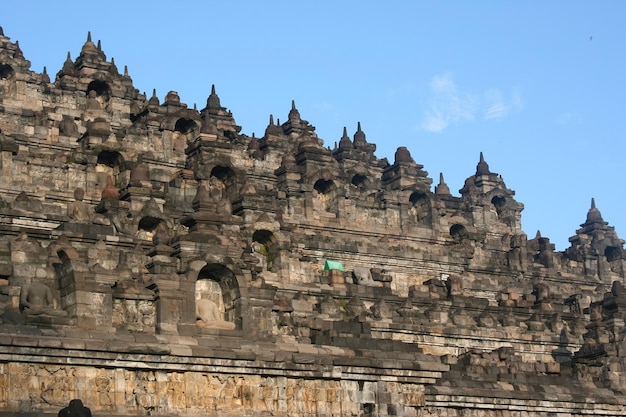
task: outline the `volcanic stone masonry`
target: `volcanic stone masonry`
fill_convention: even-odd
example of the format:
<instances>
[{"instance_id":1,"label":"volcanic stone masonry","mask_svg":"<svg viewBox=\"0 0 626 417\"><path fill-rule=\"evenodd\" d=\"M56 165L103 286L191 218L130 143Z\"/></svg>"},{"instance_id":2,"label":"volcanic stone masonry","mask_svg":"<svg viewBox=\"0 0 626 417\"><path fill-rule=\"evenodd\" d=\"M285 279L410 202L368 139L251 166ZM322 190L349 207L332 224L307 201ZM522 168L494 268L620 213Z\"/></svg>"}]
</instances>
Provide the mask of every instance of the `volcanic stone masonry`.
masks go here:
<instances>
[{"instance_id":1,"label":"volcanic stone masonry","mask_svg":"<svg viewBox=\"0 0 626 417\"><path fill-rule=\"evenodd\" d=\"M324 147L313 126L303 119L293 102L284 124L271 116L263 137L245 136L213 88L203 110L189 109L172 90L163 99L138 93L126 69L121 72L89 36L75 60L69 55L52 83L47 71L33 72L18 45L0 31L0 416L86 415L87 408L96 416L488 416L626 416L626 304L624 243L593 204L564 252L556 252L549 239L538 234L529 239L520 226L522 208L499 174L491 172L483 156L457 196L453 196L441 175L432 192L432 180L404 147L398 148L393 163L375 156L376 145L369 143L359 124L351 140L346 130L333 150Z\"/></svg>"}]
</instances>

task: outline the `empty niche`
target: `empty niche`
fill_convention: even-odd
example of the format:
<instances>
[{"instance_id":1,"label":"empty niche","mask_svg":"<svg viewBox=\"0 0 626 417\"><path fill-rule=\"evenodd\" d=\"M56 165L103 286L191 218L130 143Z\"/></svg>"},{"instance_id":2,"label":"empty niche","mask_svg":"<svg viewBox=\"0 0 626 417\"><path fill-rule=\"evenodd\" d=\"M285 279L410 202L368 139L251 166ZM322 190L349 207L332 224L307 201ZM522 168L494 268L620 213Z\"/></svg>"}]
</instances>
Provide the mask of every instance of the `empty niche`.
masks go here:
<instances>
[{"instance_id":1,"label":"empty niche","mask_svg":"<svg viewBox=\"0 0 626 417\"><path fill-rule=\"evenodd\" d=\"M142 217L140 221L139 220L138 228L147 232L154 232L157 228L159 225L161 221L161 219L156 217L147 215L147 216Z\"/></svg>"},{"instance_id":2,"label":"empty niche","mask_svg":"<svg viewBox=\"0 0 626 417\"><path fill-rule=\"evenodd\" d=\"M362 174L356 174L352 177L351 182L351 184L358 188L364 188L367 184L368 180L366 176Z\"/></svg>"},{"instance_id":3,"label":"empty niche","mask_svg":"<svg viewBox=\"0 0 626 417\"><path fill-rule=\"evenodd\" d=\"M198 127L197 123L193 120L184 118L181 118L176 121L174 128L174 131L184 134L190 133Z\"/></svg>"},{"instance_id":4,"label":"empty niche","mask_svg":"<svg viewBox=\"0 0 626 417\"><path fill-rule=\"evenodd\" d=\"M499 219L502 215L502 214L506 201L505 197L499 196L494 196L491 201L494 207Z\"/></svg>"},{"instance_id":5,"label":"empty niche","mask_svg":"<svg viewBox=\"0 0 626 417\"><path fill-rule=\"evenodd\" d=\"M462 241L468 237L468 233L466 229L463 225L459 224L454 224L450 229L450 234L454 241L458 243Z\"/></svg>"},{"instance_id":6,"label":"empty niche","mask_svg":"<svg viewBox=\"0 0 626 417\"><path fill-rule=\"evenodd\" d=\"M11 78L15 75L15 71L10 65L6 64L0 64L0 79L7 79Z\"/></svg>"},{"instance_id":7,"label":"empty niche","mask_svg":"<svg viewBox=\"0 0 626 417\"><path fill-rule=\"evenodd\" d=\"M621 259L621 251L619 247L613 246L609 246L605 249L604 253L608 262L612 262Z\"/></svg>"}]
</instances>

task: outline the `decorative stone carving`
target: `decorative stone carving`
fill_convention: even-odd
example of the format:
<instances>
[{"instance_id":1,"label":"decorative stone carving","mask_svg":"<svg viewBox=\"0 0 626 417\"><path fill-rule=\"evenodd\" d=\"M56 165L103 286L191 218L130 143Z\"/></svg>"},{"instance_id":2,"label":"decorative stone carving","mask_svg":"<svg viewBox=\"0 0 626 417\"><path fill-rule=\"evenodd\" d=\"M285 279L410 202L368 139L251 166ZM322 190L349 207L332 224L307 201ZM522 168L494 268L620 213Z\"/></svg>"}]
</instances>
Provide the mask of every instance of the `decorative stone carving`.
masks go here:
<instances>
[{"instance_id":1,"label":"decorative stone carving","mask_svg":"<svg viewBox=\"0 0 626 417\"><path fill-rule=\"evenodd\" d=\"M196 318L198 327L220 329L227 329L231 330L236 328L234 323L223 320L222 315L216 303L208 299L196 299Z\"/></svg>"},{"instance_id":2,"label":"decorative stone carving","mask_svg":"<svg viewBox=\"0 0 626 417\"><path fill-rule=\"evenodd\" d=\"M454 275L450 275L445 283L446 285L448 297L463 295L463 282L460 276Z\"/></svg>"},{"instance_id":3,"label":"decorative stone carving","mask_svg":"<svg viewBox=\"0 0 626 417\"><path fill-rule=\"evenodd\" d=\"M261 269L263 271L267 270L267 263L268 253L266 245L256 241L251 243L251 252L252 256L258 260L257 264Z\"/></svg>"},{"instance_id":4,"label":"decorative stone carving","mask_svg":"<svg viewBox=\"0 0 626 417\"><path fill-rule=\"evenodd\" d=\"M349 317L358 317L365 316L369 314L369 310L366 309L365 305L361 299L356 294L347 303L344 308L345 312L347 313Z\"/></svg>"},{"instance_id":5,"label":"decorative stone carving","mask_svg":"<svg viewBox=\"0 0 626 417\"><path fill-rule=\"evenodd\" d=\"M62 225L62 230L70 230L82 232L90 229L82 225L93 224L107 226L111 224L110 220L102 214L95 211L93 207L83 201L85 192L81 187L74 189L74 201L67 202L66 209L66 214L69 219L69 224Z\"/></svg>"},{"instance_id":6,"label":"decorative stone carving","mask_svg":"<svg viewBox=\"0 0 626 417\"><path fill-rule=\"evenodd\" d=\"M374 319L378 320L385 319L391 319L393 314L389 306L385 301L384 298L379 298L370 308L371 314Z\"/></svg>"},{"instance_id":7,"label":"decorative stone carving","mask_svg":"<svg viewBox=\"0 0 626 417\"><path fill-rule=\"evenodd\" d=\"M157 415L166 416L233 415L289 417L332 416L538 415L554 409L563 415L623 415L626 406L625 311L626 255L622 241L594 205L566 251L559 251L542 235L530 240L521 229L521 205L499 175L490 171L483 157L457 196L441 178L433 193L431 179L406 148L398 148L394 164L375 155L359 125L352 142L345 131L335 151L327 149L293 104L286 124L271 120L263 138L244 136L213 90L204 110L188 108L174 91L168 94L163 103L135 90L126 69L123 76L90 39L74 63L69 56L53 83L29 68L19 48L0 30L0 87L4 93L0 110L0 188L4 192L0 210L0 415L55 415L62 407L68 416L87 411L73 398L80 398L98 415ZM355 270L323 269L325 259L340 259ZM90 205L106 181L108 185L98 206ZM87 188L88 199L78 189L73 200L67 191L77 186ZM552 293L538 285L531 296L532 283L550 284Z\"/></svg>"},{"instance_id":8,"label":"decorative stone carving","mask_svg":"<svg viewBox=\"0 0 626 417\"><path fill-rule=\"evenodd\" d=\"M115 187L113 184L113 180L112 178L109 174L106 179L106 185L104 189L102 191L101 196L102 200L108 200L117 201L119 198L119 191Z\"/></svg>"},{"instance_id":9,"label":"decorative stone carving","mask_svg":"<svg viewBox=\"0 0 626 417\"><path fill-rule=\"evenodd\" d=\"M76 124L72 118L68 116L64 116L59 124L59 133L62 135L72 137L78 137L78 128Z\"/></svg>"},{"instance_id":10,"label":"decorative stone carving","mask_svg":"<svg viewBox=\"0 0 626 417\"><path fill-rule=\"evenodd\" d=\"M14 209L21 210L28 212L40 212L43 208L42 202L37 199L30 196L27 193L22 191L22 192L18 194L13 202L12 206Z\"/></svg>"},{"instance_id":11,"label":"decorative stone carving","mask_svg":"<svg viewBox=\"0 0 626 417\"><path fill-rule=\"evenodd\" d=\"M371 269L367 267L355 266L352 273L353 279L355 284L364 285L376 286L380 286L379 282L374 281L371 271Z\"/></svg>"},{"instance_id":12,"label":"decorative stone carving","mask_svg":"<svg viewBox=\"0 0 626 417\"><path fill-rule=\"evenodd\" d=\"M553 307L551 303L550 292L549 286L543 283L538 283L534 285L533 291L533 295L536 297L535 306L541 309L541 310L552 311Z\"/></svg>"},{"instance_id":13,"label":"decorative stone carving","mask_svg":"<svg viewBox=\"0 0 626 417\"><path fill-rule=\"evenodd\" d=\"M74 195L75 201L67 203L67 214L71 221L79 223L90 223L95 213L92 207L87 204L83 202L84 194L84 190L81 188L76 188L74 191Z\"/></svg>"},{"instance_id":14,"label":"decorative stone carving","mask_svg":"<svg viewBox=\"0 0 626 417\"><path fill-rule=\"evenodd\" d=\"M320 313L332 319L336 319L341 318L342 310L341 312L341 307L333 297L329 294L328 294L319 302L318 307Z\"/></svg>"},{"instance_id":15,"label":"decorative stone carving","mask_svg":"<svg viewBox=\"0 0 626 417\"><path fill-rule=\"evenodd\" d=\"M90 90L88 94L88 97L86 101L86 108L89 110L101 110L101 105L97 98L97 92L94 90Z\"/></svg>"},{"instance_id":16,"label":"decorative stone carving","mask_svg":"<svg viewBox=\"0 0 626 417\"><path fill-rule=\"evenodd\" d=\"M602 303L600 302L595 302L591 304L589 308L589 312L591 324L596 324L602 321L603 317L602 311L603 311Z\"/></svg>"},{"instance_id":17,"label":"decorative stone carving","mask_svg":"<svg viewBox=\"0 0 626 417\"><path fill-rule=\"evenodd\" d=\"M536 296L536 301L539 302L545 301L549 301L550 294L549 287L545 284L539 283L534 286L533 294Z\"/></svg>"},{"instance_id":18,"label":"decorative stone carving","mask_svg":"<svg viewBox=\"0 0 626 417\"><path fill-rule=\"evenodd\" d=\"M410 297L405 300L405 301L403 305L396 310L401 317L408 318L417 317L421 314L419 310L413 306L412 302Z\"/></svg>"},{"instance_id":19,"label":"decorative stone carving","mask_svg":"<svg viewBox=\"0 0 626 417\"><path fill-rule=\"evenodd\" d=\"M52 293L49 287L37 281L34 281L22 288L20 295L20 305L26 315L46 315L62 317L67 316L67 312L56 308L54 304Z\"/></svg>"},{"instance_id":20,"label":"decorative stone carving","mask_svg":"<svg viewBox=\"0 0 626 417\"><path fill-rule=\"evenodd\" d=\"M209 190L208 188L210 198L216 201L221 200L224 195L225 186L223 182L216 177L212 175L209 179Z\"/></svg>"}]
</instances>

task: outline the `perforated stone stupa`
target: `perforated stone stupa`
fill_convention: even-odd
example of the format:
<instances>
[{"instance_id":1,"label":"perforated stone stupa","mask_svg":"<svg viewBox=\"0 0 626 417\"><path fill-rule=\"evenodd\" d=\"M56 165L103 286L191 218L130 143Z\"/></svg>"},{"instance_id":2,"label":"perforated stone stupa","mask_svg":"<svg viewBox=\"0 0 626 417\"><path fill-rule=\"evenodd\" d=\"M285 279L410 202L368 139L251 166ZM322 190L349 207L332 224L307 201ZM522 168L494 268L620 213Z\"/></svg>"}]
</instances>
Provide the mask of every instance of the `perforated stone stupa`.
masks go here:
<instances>
[{"instance_id":1,"label":"perforated stone stupa","mask_svg":"<svg viewBox=\"0 0 626 417\"><path fill-rule=\"evenodd\" d=\"M32 70L18 44L0 33L0 416L84 415L88 407L94 416L452 416L626 416L625 327L626 305L624 244L593 203L562 253L539 233L529 238L521 228L522 205L482 155L457 196L451 193L441 174L436 184L405 147L398 148L393 162L378 158L360 123L351 139L346 128L334 149L327 148L293 103L283 124L272 116L262 137L246 136L212 87L203 110L190 109L173 90L164 96L139 94L125 68L122 73L90 36L77 57L70 53L55 77Z\"/></svg>"}]
</instances>

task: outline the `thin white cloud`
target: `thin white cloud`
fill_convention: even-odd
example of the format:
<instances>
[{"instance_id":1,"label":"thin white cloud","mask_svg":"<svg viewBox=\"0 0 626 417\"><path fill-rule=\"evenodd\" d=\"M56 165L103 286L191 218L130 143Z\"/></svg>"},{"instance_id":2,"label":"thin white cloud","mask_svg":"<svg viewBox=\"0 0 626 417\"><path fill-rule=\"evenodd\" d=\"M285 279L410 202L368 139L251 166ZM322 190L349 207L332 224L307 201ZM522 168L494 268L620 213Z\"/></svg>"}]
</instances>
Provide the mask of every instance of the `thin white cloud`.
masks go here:
<instances>
[{"instance_id":1,"label":"thin white cloud","mask_svg":"<svg viewBox=\"0 0 626 417\"><path fill-rule=\"evenodd\" d=\"M450 125L462 122L472 121L479 117L487 121L501 119L509 115L512 110L521 110L524 105L520 89L513 89L508 99L500 89L491 88L480 94L459 90L451 73L445 73L433 77L430 83L431 96L427 101L420 128L430 132L441 132Z\"/></svg>"},{"instance_id":2,"label":"thin white cloud","mask_svg":"<svg viewBox=\"0 0 626 417\"><path fill-rule=\"evenodd\" d=\"M509 113L510 106L505 104L504 101L502 92L498 89L493 88L486 91L484 95L484 107L483 118L486 120L495 119L499 119L504 117Z\"/></svg>"},{"instance_id":3,"label":"thin white cloud","mask_svg":"<svg viewBox=\"0 0 626 417\"><path fill-rule=\"evenodd\" d=\"M522 95L518 88L513 89L510 96L510 100L507 100L500 89L492 88L486 91L483 96L484 98L484 111L483 116L484 120L500 119L506 117L511 111L516 110L518 111L524 108L524 103Z\"/></svg>"},{"instance_id":4,"label":"thin white cloud","mask_svg":"<svg viewBox=\"0 0 626 417\"><path fill-rule=\"evenodd\" d=\"M433 132L439 132L443 130L451 124L463 121L470 121L474 119L477 108L477 99L473 94L459 92L453 80L451 72L433 77L430 84L432 95L428 103L421 127L425 130Z\"/></svg>"}]
</instances>

